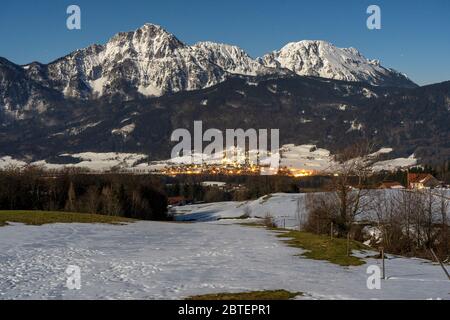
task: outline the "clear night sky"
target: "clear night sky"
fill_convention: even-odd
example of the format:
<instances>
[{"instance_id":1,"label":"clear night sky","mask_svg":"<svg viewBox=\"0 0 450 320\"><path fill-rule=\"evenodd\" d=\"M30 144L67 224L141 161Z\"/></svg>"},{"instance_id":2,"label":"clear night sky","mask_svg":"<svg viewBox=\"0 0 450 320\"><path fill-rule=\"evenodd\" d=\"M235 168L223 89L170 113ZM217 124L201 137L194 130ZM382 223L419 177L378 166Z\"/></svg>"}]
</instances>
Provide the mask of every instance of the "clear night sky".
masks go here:
<instances>
[{"instance_id":1,"label":"clear night sky","mask_svg":"<svg viewBox=\"0 0 450 320\"><path fill-rule=\"evenodd\" d=\"M288 42L309 39L329 41L340 47L352 46L358 49L368 58L381 60L383 65L394 68L409 75L411 79L420 84L426 84L450 80L450 0L389 0L384 1L348 0L337 1L313 0L308 1L296 0L229 0L225 1L203 0L166 0L162 1L140 0L42 0L38 1L24 0L2 0L0 7L0 55L16 63L23 64L35 61L47 63L76 49L95 43L104 43L117 32L133 30L148 22L159 24L188 44L208 40L238 45L255 57L280 48ZM82 12L82 31L70 31L66 29L66 7L71 4L80 5ZM369 4L378 4L382 11L382 29L373 31L366 29L366 10Z\"/></svg>"}]
</instances>

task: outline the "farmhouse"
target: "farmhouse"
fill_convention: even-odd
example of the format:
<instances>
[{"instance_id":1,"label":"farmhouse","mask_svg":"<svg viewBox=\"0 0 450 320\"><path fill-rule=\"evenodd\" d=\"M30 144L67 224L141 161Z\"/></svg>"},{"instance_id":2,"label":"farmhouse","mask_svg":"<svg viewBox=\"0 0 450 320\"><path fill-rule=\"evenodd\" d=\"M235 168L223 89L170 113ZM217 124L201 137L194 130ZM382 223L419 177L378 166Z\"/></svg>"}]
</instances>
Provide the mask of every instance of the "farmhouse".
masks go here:
<instances>
[{"instance_id":1,"label":"farmhouse","mask_svg":"<svg viewBox=\"0 0 450 320\"><path fill-rule=\"evenodd\" d=\"M411 189L431 189L437 187L442 183L433 176L433 175L425 173L408 173L408 188Z\"/></svg>"},{"instance_id":2,"label":"farmhouse","mask_svg":"<svg viewBox=\"0 0 450 320\"><path fill-rule=\"evenodd\" d=\"M190 200L182 196L176 196L174 197L168 197L168 204L170 207L177 206L181 206L186 205L192 203L192 200Z\"/></svg>"},{"instance_id":3,"label":"farmhouse","mask_svg":"<svg viewBox=\"0 0 450 320\"><path fill-rule=\"evenodd\" d=\"M405 189L405 187L400 183L396 181L383 181L379 187L379 189Z\"/></svg>"}]
</instances>

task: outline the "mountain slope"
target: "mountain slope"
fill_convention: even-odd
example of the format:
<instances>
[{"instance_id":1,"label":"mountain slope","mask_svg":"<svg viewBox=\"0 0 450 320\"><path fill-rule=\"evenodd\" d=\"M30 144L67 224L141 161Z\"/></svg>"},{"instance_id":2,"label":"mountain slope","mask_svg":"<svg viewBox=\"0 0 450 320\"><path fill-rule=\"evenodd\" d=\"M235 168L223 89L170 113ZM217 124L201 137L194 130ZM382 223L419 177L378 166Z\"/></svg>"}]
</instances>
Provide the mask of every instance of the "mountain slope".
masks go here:
<instances>
[{"instance_id":1,"label":"mountain slope","mask_svg":"<svg viewBox=\"0 0 450 320\"><path fill-rule=\"evenodd\" d=\"M26 69L12 63L5 59L0 58L0 120L0 124L9 119L20 119L23 112L30 111L42 111L46 110L51 101L57 100L62 98L58 91L43 85L39 82L29 78Z\"/></svg>"},{"instance_id":2,"label":"mountain slope","mask_svg":"<svg viewBox=\"0 0 450 320\"><path fill-rule=\"evenodd\" d=\"M404 87L416 87L416 85L404 75L392 69L388 69L381 66L378 60L367 60L360 52L353 48L338 48L327 42L323 41L313 41L305 40L298 42L293 42L288 44L278 51L270 53L258 60L264 65L273 68L285 68L290 70L301 76L314 76L345 81L364 82L374 85Z\"/></svg>"},{"instance_id":3,"label":"mountain slope","mask_svg":"<svg viewBox=\"0 0 450 320\"><path fill-rule=\"evenodd\" d=\"M69 100L63 105L51 108L35 117L4 124L0 129L0 156L10 155L14 157L38 160L52 158L64 153L102 152L146 153L152 159L169 159L173 145L170 141L170 136L174 129L185 128L192 130L194 121L202 119L204 129L215 128L222 130L229 128L280 129L280 144L313 144L334 152L362 138L370 139L377 148L387 147L393 148L392 157L408 157L413 154L422 161L439 163L450 157L450 131L448 127L450 120L450 82L427 87L412 89L377 87L359 83L296 76L276 78L235 76L213 87L158 97L141 97L130 101L112 100L105 96L94 101Z\"/></svg>"}]
</instances>

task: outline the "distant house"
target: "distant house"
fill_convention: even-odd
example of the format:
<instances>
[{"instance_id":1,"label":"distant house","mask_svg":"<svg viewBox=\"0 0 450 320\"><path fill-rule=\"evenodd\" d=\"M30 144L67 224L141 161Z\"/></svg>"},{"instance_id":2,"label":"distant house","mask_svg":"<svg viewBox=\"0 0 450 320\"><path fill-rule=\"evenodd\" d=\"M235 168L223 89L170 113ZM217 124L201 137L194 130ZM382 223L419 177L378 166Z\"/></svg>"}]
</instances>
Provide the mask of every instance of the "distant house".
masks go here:
<instances>
[{"instance_id":1,"label":"distant house","mask_svg":"<svg viewBox=\"0 0 450 320\"><path fill-rule=\"evenodd\" d=\"M405 187L400 183L396 181L383 181L379 187L379 189L405 189Z\"/></svg>"},{"instance_id":2,"label":"distant house","mask_svg":"<svg viewBox=\"0 0 450 320\"><path fill-rule=\"evenodd\" d=\"M438 187L441 183L440 181L436 179L433 175L426 173L408 173L408 188L411 189L430 189Z\"/></svg>"},{"instance_id":3,"label":"distant house","mask_svg":"<svg viewBox=\"0 0 450 320\"><path fill-rule=\"evenodd\" d=\"M178 196L174 197L168 197L168 205L171 207L176 206L180 206L185 205L191 202L191 201L182 196Z\"/></svg>"},{"instance_id":4,"label":"distant house","mask_svg":"<svg viewBox=\"0 0 450 320\"><path fill-rule=\"evenodd\" d=\"M223 191L227 192L242 191L247 190L246 186L242 184L231 183L227 183L218 181L205 181L200 183L202 186L208 188L216 188Z\"/></svg>"},{"instance_id":5,"label":"distant house","mask_svg":"<svg viewBox=\"0 0 450 320\"><path fill-rule=\"evenodd\" d=\"M216 187L222 189L224 189L227 185L228 184L224 182L214 181L205 181L200 184L204 187Z\"/></svg>"}]
</instances>

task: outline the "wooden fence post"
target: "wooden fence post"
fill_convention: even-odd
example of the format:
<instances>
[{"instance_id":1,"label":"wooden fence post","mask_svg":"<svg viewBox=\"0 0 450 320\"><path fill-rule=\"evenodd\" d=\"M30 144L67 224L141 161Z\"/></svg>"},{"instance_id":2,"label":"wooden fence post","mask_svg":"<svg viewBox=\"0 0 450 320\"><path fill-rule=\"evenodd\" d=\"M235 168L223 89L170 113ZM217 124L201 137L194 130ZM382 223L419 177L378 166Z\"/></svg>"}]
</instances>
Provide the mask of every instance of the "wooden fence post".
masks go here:
<instances>
[{"instance_id":1,"label":"wooden fence post","mask_svg":"<svg viewBox=\"0 0 450 320\"><path fill-rule=\"evenodd\" d=\"M384 247L379 248L381 249L382 265L382 279L384 280L386 279L385 266L385 262Z\"/></svg>"},{"instance_id":2,"label":"wooden fence post","mask_svg":"<svg viewBox=\"0 0 450 320\"><path fill-rule=\"evenodd\" d=\"M334 234L333 226L333 222L331 222L331 226L330 235L331 239L333 239L333 232Z\"/></svg>"},{"instance_id":3,"label":"wooden fence post","mask_svg":"<svg viewBox=\"0 0 450 320\"><path fill-rule=\"evenodd\" d=\"M350 256L350 232L348 232L347 237L347 256Z\"/></svg>"}]
</instances>

